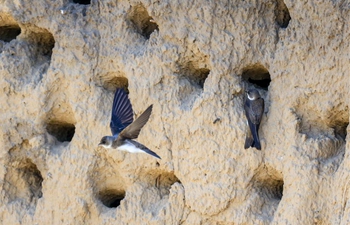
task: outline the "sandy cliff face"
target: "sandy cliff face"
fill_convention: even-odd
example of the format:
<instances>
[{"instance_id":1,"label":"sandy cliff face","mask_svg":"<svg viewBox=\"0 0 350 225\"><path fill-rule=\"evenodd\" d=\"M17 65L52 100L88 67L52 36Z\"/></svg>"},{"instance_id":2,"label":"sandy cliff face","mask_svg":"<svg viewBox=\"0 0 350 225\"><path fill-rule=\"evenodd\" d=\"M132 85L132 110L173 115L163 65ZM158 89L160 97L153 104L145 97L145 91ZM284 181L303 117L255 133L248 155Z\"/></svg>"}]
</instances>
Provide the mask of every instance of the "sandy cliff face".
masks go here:
<instances>
[{"instance_id":1,"label":"sandy cliff face","mask_svg":"<svg viewBox=\"0 0 350 225\"><path fill-rule=\"evenodd\" d=\"M295 1L291 0L263 1L132 1L100 0L82 1L68 0L50 1L0 0L0 136L0 224L280 224L350 224L350 139L349 135L350 55L350 5L348 1ZM151 104L155 105L150 119L137 139L163 158L158 160L145 154L134 154L97 148L100 138L109 134L110 113L114 92L117 87L127 87L136 117ZM242 103L245 88L257 87L265 100L265 110L260 131L262 150L244 149L246 123Z\"/></svg>"}]
</instances>

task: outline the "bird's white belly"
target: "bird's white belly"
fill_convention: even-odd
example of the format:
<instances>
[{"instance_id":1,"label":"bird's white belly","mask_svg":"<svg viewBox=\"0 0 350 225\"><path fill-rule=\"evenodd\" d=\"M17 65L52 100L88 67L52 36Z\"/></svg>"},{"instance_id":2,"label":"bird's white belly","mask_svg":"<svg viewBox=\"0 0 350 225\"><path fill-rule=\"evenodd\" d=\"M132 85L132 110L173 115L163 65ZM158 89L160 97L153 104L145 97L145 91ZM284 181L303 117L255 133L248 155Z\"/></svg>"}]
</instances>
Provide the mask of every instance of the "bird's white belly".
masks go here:
<instances>
[{"instance_id":1,"label":"bird's white belly","mask_svg":"<svg viewBox=\"0 0 350 225\"><path fill-rule=\"evenodd\" d=\"M118 147L117 149L123 151L125 151L133 153L141 153L145 152L135 146L131 144L125 144L123 145Z\"/></svg>"}]
</instances>

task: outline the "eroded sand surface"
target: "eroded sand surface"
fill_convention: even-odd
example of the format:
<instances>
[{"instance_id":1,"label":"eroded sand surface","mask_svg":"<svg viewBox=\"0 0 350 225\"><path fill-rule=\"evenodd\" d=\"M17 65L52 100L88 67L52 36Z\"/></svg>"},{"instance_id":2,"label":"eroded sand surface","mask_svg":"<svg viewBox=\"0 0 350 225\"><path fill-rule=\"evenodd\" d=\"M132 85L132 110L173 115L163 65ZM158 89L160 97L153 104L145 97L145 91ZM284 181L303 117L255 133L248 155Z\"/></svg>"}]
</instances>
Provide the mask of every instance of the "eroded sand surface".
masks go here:
<instances>
[{"instance_id":1,"label":"eroded sand surface","mask_svg":"<svg viewBox=\"0 0 350 225\"><path fill-rule=\"evenodd\" d=\"M136 1L92 0L90 4L78 4L71 0L50 1L0 0L0 7L0 198L0 224L95 224L180 224L187 225L204 224L350 224L350 170L349 145L350 47L350 5L348 1L294 1L290 0L244 1ZM142 130L138 140L161 156L162 161L147 155L105 150L97 147L101 137L110 134L109 125L111 107L115 87L128 87L136 117L152 103L153 111L149 121ZM254 86L260 89L266 105L260 130L262 150L244 149L246 124L242 105L245 88Z\"/></svg>"}]
</instances>

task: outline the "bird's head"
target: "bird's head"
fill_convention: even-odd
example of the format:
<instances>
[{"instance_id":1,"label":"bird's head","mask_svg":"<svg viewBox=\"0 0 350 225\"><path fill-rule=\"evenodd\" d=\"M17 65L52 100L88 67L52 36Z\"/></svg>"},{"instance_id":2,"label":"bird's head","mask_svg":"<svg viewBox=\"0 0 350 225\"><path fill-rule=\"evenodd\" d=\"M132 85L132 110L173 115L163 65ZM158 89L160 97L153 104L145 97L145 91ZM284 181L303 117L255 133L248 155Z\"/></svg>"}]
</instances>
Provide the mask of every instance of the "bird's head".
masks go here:
<instances>
[{"instance_id":1,"label":"bird's head","mask_svg":"<svg viewBox=\"0 0 350 225\"><path fill-rule=\"evenodd\" d=\"M256 89L251 89L247 91L246 91L248 99L251 100L255 100L260 98L261 97L259 93Z\"/></svg>"},{"instance_id":2,"label":"bird's head","mask_svg":"<svg viewBox=\"0 0 350 225\"><path fill-rule=\"evenodd\" d=\"M114 140L114 137L110 136L104 136L101 140L99 144L97 145L99 146L103 146L101 147L107 148L107 149L112 147L112 144Z\"/></svg>"}]
</instances>

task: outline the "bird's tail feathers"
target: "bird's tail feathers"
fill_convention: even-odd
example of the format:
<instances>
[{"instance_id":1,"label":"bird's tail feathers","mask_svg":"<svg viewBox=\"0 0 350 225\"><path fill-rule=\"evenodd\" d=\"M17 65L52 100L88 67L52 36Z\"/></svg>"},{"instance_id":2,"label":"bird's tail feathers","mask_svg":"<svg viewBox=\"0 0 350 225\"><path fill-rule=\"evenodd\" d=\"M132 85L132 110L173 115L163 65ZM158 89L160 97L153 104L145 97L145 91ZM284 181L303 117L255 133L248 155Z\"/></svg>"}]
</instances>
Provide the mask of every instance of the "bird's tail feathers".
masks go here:
<instances>
[{"instance_id":1,"label":"bird's tail feathers","mask_svg":"<svg viewBox=\"0 0 350 225\"><path fill-rule=\"evenodd\" d=\"M149 154L159 159L161 159L161 157L159 156L154 152L147 148L142 149L144 152Z\"/></svg>"},{"instance_id":2,"label":"bird's tail feathers","mask_svg":"<svg viewBox=\"0 0 350 225\"><path fill-rule=\"evenodd\" d=\"M259 150L261 150L261 146L258 133L258 126L255 126L253 125L252 133L254 141L253 140L252 147L254 147Z\"/></svg>"},{"instance_id":3,"label":"bird's tail feathers","mask_svg":"<svg viewBox=\"0 0 350 225\"><path fill-rule=\"evenodd\" d=\"M259 124L249 124L250 128L251 131L253 136L254 142L253 142L251 147L255 147L256 149L261 150L261 146L259 136L258 129L259 131Z\"/></svg>"}]
</instances>

